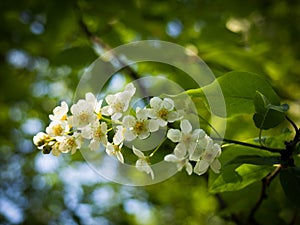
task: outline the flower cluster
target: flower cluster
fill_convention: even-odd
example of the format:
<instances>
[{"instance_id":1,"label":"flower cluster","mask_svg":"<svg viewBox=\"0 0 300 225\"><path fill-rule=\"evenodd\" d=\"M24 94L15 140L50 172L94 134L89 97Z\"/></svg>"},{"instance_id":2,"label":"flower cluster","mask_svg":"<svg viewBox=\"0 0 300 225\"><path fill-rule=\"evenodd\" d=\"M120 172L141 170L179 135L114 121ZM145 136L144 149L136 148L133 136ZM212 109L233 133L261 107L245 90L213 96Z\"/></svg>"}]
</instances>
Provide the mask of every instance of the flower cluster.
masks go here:
<instances>
[{"instance_id":1,"label":"flower cluster","mask_svg":"<svg viewBox=\"0 0 300 225\"><path fill-rule=\"evenodd\" d=\"M128 114L131 109L130 104L137 88L131 83L126 86L124 91L111 95L106 96L104 100L98 100L93 93L86 93L85 99L81 99L76 103L70 107L70 115L67 103L63 102L53 110L53 114L49 115L51 121L45 132L39 132L33 139L34 144L46 154L52 153L53 155L58 156L62 153L69 153L74 154L76 150L81 148L84 142L88 141L88 147L92 150L96 150L103 146L109 156L116 157L119 162L124 163L123 148L124 142L130 142L138 139L143 140L148 138L151 134L163 128L168 129L167 138L176 144L173 152L165 156L164 160L168 162L175 163L179 171L185 167L188 174L194 173L201 175L206 172L209 167L215 172L219 172L221 165L218 159L221 153L220 145L216 143L201 129L193 129L189 120L185 119L184 114L175 108L174 101L170 98L151 97L149 106L143 108L137 107L132 114ZM132 145L132 153L138 158L135 165L138 170L149 174L154 180L154 173L151 167L150 159L158 149L155 149L150 155L146 155L139 149ZM180 125L180 129L169 128L176 120ZM191 162L195 164L194 169ZM107 135L111 132L114 135Z\"/></svg>"}]
</instances>

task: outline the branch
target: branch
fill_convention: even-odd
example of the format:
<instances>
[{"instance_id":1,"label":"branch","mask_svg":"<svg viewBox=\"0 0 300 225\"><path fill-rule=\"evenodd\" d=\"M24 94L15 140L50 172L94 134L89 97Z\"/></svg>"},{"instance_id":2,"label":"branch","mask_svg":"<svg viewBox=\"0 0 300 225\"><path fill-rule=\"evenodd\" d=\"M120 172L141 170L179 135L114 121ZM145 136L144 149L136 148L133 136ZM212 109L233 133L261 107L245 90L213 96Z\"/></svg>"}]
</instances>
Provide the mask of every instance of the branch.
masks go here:
<instances>
[{"instance_id":1,"label":"branch","mask_svg":"<svg viewBox=\"0 0 300 225\"><path fill-rule=\"evenodd\" d=\"M228 143L229 143L245 146L255 148L265 150L276 153L280 153L284 150L286 149L272 148L270 147L257 145L249 143L233 140L228 139L216 138L212 138L213 140L217 140L222 141Z\"/></svg>"},{"instance_id":2,"label":"branch","mask_svg":"<svg viewBox=\"0 0 300 225\"><path fill-rule=\"evenodd\" d=\"M267 188L275 177L278 175L281 169L281 165L277 167L276 168L273 172L269 174L265 177L262 180L262 187L260 196L258 200L250 212L248 219L248 220L250 223L251 224L257 224L257 223L254 218L255 214L261 205L264 200L268 197L266 192L267 190Z\"/></svg>"},{"instance_id":3,"label":"branch","mask_svg":"<svg viewBox=\"0 0 300 225\"><path fill-rule=\"evenodd\" d=\"M288 120L295 130L296 133L300 132L299 131L298 127L297 126L294 122L295 121L292 121L288 116L284 117Z\"/></svg>"},{"instance_id":4,"label":"branch","mask_svg":"<svg viewBox=\"0 0 300 225\"><path fill-rule=\"evenodd\" d=\"M105 51L109 51L113 49L107 44L99 37L95 34L90 31L88 27L83 20L82 15L81 8L77 5L74 6L74 7L77 14L79 18L79 25L81 29L86 36L91 42L94 45L100 49L104 50ZM136 81L139 86L143 96L148 96L148 94L144 86L139 79L140 75L118 56L111 52L111 53L115 60L119 63L122 70L128 74L132 79Z\"/></svg>"}]
</instances>

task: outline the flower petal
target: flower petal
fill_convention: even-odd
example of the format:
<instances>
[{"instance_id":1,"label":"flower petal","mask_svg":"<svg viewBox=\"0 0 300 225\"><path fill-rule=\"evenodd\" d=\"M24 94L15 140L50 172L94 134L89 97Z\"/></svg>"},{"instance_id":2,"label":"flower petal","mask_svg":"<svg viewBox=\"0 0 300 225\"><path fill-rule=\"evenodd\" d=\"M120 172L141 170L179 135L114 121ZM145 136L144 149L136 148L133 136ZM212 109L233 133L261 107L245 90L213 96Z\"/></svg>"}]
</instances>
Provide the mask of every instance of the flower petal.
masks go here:
<instances>
[{"instance_id":1,"label":"flower petal","mask_svg":"<svg viewBox=\"0 0 300 225\"><path fill-rule=\"evenodd\" d=\"M134 146L132 146L132 149L135 155L139 157L137 158L144 159L146 158L144 154L138 149Z\"/></svg>"},{"instance_id":2,"label":"flower petal","mask_svg":"<svg viewBox=\"0 0 300 225\"><path fill-rule=\"evenodd\" d=\"M176 163L180 160L173 154L169 154L165 156L164 159L164 160L168 162L172 162Z\"/></svg>"},{"instance_id":3,"label":"flower petal","mask_svg":"<svg viewBox=\"0 0 300 225\"><path fill-rule=\"evenodd\" d=\"M169 111L173 110L174 106L174 101L172 99L168 98L164 98L163 103L162 103L164 108L168 110Z\"/></svg>"},{"instance_id":4,"label":"flower petal","mask_svg":"<svg viewBox=\"0 0 300 225\"><path fill-rule=\"evenodd\" d=\"M155 108L153 109L157 110L161 109L162 100L158 97L153 97L152 99L151 97L150 104L151 108Z\"/></svg>"},{"instance_id":5,"label":"flower petal","mask_svg":"<svg viewBox=\"0 0 300 225\"><path fill-rule=\"evenodd\" d=\"M158 120L154 119L151 119L149 122L149 130L150 132L154 132L158 130L159 130L159 124Z\"/></svg>"},{"instance_id":6,"label":"flower petal","mask_svg":"<svg viewBox=\"0 0 300 225\"><path fill-rule=\"evenodd\" d=\"M181 121L180 126L182 132L185 133L190 133L192 130L192 126L190 122L187 120L185 119Z\"/></svg>"},{"instance_id":7,"label":"flower petal","mask_svg":"<svg viewBox=\"0 0 300 225\"><path fill-rule=\"evenodd\" d=\"M177 129L170 129L167 134L167 137L173 142L178 142L180 141L182 136L181 132Z\"/></svg>"},{"instance_id":8,"label":"flower petal","mask_svg":"<svg viewBox=\"0 0 300 225\"><path fill-rule=\"evenodd\" d=\"M187 152L186 146L182 143L178 143L175 148L174 151L174 155L175 153L176 157L180 158L184 158Z\"/></svg>"},{"instance_id":9,"label":"flower petal","mask_svg":"<svg viewBox=\"0 0 300 225\"><path fill-rule=\"evenodd\" d=\"M198 174L199 176L205 173L207 170L209 166L209 163L208 162L204 160L199 160L201 161L198 161L194 168L194 173Z\"/></svg>"},{"instance_id":10,"label":"flower petal","mask_svg":"<svg viewBox=\"0 0 300 225\"><path fill-rule=\"evenodd\" d=\"M125 128L129 128L133 127L136 123L136 119L132 116L130 115L128 115L124 117L122 121L123 125Z\"/></svg>"},{"instance_id":11,"label":"flower petal","mask_svg":"<svg viewBox=\"0 0 300 225\"><path fill-rule=\"evenodd\" d=\"M185 166L186 166L186 172L189 174L187 175L191 175L193 171L193 169L191 163L188 162L188 159Z\"/></svg>"},{"instance_id":12,"label":"flower petal","mask_svg":"<svg viewBox=\"0 0 300 225\"><path fill-rule=\"evenodd\" d=\"M216 173L219 173L221 168L221 164L219 160L217 159L216 159L210 164L210 168Z\"/></svg>"}]
</instances>

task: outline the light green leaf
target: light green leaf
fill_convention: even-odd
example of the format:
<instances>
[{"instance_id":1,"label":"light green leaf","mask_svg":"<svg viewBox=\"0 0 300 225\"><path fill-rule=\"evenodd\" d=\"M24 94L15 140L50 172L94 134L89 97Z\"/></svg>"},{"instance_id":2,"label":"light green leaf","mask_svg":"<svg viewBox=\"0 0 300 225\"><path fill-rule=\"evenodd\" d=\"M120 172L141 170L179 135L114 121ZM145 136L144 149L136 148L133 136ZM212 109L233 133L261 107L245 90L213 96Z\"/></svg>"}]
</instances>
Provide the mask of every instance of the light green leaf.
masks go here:
<instances>
[{"instance_id":1,"label":"light green leaf","mask_svg":"<svg viewBox=\"0 0 300 225\"><path fill-rule=\"evenodd\" d=\"M210 186L208 190L212 193L216 193L230 191L234 191L242 189L247 186L257 181L259 181L274 169L270 166L262 166L247 164L243 164L237 167L233 165L226 167Z\"/></svg>"},{"instance_id":2,"label":"light green leaf","mask_svg":"<svg viewBox=\"0 0 300 225\"><path fill-rule=\"evenodd\" d=\"M297 168L290 168L282 169L280 173L280 181L283 189L287 198L298 207L300 207L300 167L295 167Z\"/></svg>"},{"instance_id":3,"label":"light green leaf","mask_svg":"<svg viewBox=\"0 0 300 225\"><path fill-rule=\"evenodd\" d=\"M225 99L226 107L227 117L233 116L239 114L250 114L255 112L253 104L253 100L257 91L258 91L268 98L272 104L277 105L279 104L279 99L277 95L269 83L264 79L260 76L253 73L245 72L238 72L234 71L226 74L218 78L212 83L202 88L187 91L187 93L193 97L202 97L207 103L211 108L212 112L216 115L224 117L223 111L222 104L218 104L219 101L221 103L223 97ZM223 96L220 96L218 90L219 86L222 90ZM213 107L207 102L214 102Z\"/></svg>"}]
</instances>

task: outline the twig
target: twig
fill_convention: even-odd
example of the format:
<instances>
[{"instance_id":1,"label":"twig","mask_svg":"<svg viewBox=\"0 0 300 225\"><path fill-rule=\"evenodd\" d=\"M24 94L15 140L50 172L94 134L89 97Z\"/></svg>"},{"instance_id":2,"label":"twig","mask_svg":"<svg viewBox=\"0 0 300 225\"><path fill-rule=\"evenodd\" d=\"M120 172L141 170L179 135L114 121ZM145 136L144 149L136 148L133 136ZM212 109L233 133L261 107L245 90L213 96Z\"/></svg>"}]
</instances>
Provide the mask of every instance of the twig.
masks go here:
<instances>
[{"instance_id":1,"label":"twig","mask_svg":"<svg viewBox=\"0 0 300 225\"><path fill-rule=\"evenodd\" d=\"M82 15L80 8L76 5L75 8L79 15L79 24L81 28L81 29L87 37L92 43L92 44L105 51L111 51L112 49L109 45L105 43L102 39L88 29L88 27L83 20ZM136 81L139 86L143 96L148 96L148 94L144 86L139 79L140 75L118 56L111 52L111 53L114 58L119 64L123 71L127 73L132 79Z\"/></svg>"},{"instance_id":2,"label":"twig","mask_svg":"<svg viewBox=\"0 0 300 225\"><path fill-rule=\"evenodd\" d=\"M288 116L284 117L288 120L295 130L296 133L300 132L299 131L298 127L297 126L294 122L295 121L292 121Z\"/></svg>"},{"instance_id":3,"label":"twig","mask_svg":"<svg viewBox=\"0 0 300 225\"><path fill-rule=\"evenodd\" d=\"M254 219L255 214L261 205L263 201L267 198L267 192L266 194L267 188L275 177L277 176L281 169L281 165L279 165L273 172L269 174L265 177L262 180L262 187L260 196L258 200L254 206L251 210L249 215L248 220L251 223L255 223L256 225L255 217Z\"/></svg>"},{"instance_id":4,"label":"twig","mask_svg":"<svg viewBox=\"0 0 300 225\"><path fill-rule=\"evenodd\" d=\"M284 150L286 149L272 148L270 147L257 145L249 143L237 141L235 140L226 139L218 138L212 138L213 140L217 140L222 141L228 143L229 143L245 146L255 148L265 150L276 153L280 153Z\"/></svg>"}]
</instances>

